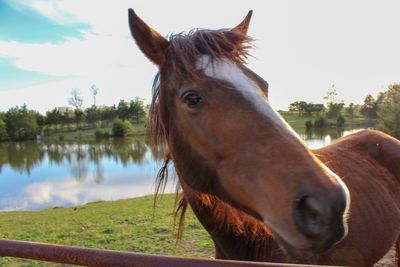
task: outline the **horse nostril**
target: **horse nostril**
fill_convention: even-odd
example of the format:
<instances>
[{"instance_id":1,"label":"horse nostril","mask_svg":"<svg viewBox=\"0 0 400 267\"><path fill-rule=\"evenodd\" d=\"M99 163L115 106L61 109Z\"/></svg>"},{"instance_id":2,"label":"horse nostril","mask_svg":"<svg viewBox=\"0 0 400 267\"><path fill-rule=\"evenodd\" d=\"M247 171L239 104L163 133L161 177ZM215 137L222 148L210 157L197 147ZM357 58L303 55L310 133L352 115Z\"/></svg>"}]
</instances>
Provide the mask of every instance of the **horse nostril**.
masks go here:
<instances>
[{"instance_id":1,"label":"horse nostril","mask_svg":"<svg viewBox=\"0 0 400 267\"><path fill-rule=\"evenodd\" d=\"M323 202L314 197L310 196L303 196L297 203L295 207L295 220L298 226L303 233L307 236L313 238L318 236L324 232L326 224L329 220L329 209L326 208Z\"/></svg>"}]
</instances>

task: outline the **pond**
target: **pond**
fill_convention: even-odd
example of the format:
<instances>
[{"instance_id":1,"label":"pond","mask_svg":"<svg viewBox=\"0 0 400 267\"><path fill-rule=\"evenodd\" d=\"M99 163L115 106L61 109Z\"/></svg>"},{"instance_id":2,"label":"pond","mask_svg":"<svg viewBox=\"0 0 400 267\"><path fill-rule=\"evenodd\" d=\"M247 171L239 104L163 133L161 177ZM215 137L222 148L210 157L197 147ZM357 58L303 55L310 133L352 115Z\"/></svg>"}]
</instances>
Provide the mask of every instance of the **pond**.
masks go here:
<instances>
[{"instance_id":1,"label":"pond","mask_svg":"<svg viewBox=\"0 0 400 267\"><path fill-rule=\"evenodd\" d=\"M36 210L59 206L65 207L84 204L90 202L122 199L146 195L154 193L154 182L157 172L163 161L163 152L153 153L144 138L122 138L88 142L48 142L44 141L10 142L0 143L0 211L23 210ZM327 132L316 132L300 133L300 135L311 148L317 148L327 145L337 138L355 131L345 131L331 130ZM170 183L166 188L166 192L174 192L174 186Z\"/></svg>"}]
</instances>

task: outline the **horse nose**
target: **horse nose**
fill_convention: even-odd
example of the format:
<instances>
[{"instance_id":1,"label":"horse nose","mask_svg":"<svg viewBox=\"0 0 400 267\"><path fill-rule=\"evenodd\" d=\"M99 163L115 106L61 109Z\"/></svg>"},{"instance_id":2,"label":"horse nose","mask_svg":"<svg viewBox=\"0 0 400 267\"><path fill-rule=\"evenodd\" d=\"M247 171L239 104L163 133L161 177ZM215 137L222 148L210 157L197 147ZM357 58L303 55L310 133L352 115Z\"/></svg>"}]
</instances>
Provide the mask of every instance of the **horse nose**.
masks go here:
<instances>
[{"instance_id":1,"label":"horse nose","mask_svg":"<svg viewBox=\"0 0 400 267\"><path fill-rule=\"evenodd\" d=\"M306 195L301 197L295 205L294 209L295 215L295 221L301 232L308 237L312 238L316 238L323 234L327 231L328 225L331 220L331 207L324 201L314 196Z\"/></svg>"}]
</instances>

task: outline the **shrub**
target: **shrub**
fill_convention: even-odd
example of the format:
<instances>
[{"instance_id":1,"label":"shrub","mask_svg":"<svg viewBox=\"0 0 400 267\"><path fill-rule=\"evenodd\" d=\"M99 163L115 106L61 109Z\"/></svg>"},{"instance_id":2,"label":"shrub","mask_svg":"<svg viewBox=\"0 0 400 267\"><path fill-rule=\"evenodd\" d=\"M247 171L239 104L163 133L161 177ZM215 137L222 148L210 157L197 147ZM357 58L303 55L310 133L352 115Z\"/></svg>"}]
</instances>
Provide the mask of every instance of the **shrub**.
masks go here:
<instances>
[{"instance_id":1,"label":"shrub","mask_svg":"<svg viewBox=\"0 0 400 267\"><path fill-rule=\"evenodd\" d=\"M96 130L94 134L95 134L95 138L98 139L105 138L109 138L110 136L109 132L108 132L101 128L96 128Z\"/></svg>"},{"instance_id":2,"label":"shrub","mask_svg":"<svg viewBox=\"0 0 400 267\"><path fill-rule=\"evenodd\" d=\"M309 129L307 130L312 129L313 125L313 124L311 120L307 120L305 123L306 130L307 129Z\"/></svg>"},{"instance_id":3,"label":"shrub","mask_svg":"<svg viewBox=\"0 0 400 267\"><path fill-rule=\"evenodd\" d=\"M131 123L128 121L123 121L119 119L115 119L113 123L112 132L114 137L122 137L127 135L133 131L133 127Z\"/></svg>"},{"instance_id":4,"label":"shrub","mask_svg":"<svg viewBox=\"0 0 400 267\"><path fill-rule=\"evenodd\" d=\"M37 114L33 111L27 109L25 105L21 108L17 107L9 109L5 114L4 123L5 121L7 134L11 139L16 140L21 140L36 139L36 135L40 133L40 128L37 122Z\"/></svg>"},{"instance_id":5,"label":"shrub","mask_svg":"<svg viewBox=\"0 0 400 267\"><path fill-rule=\"evenodd\" d=\"M345 116L339 115L337 118L337 119L336 123L337 127L341 128L344 127L346 121L344 117Z\"/></svg>"},{"instance_id":6,"label":"shrub","mask_svg":"<svg viewBox=\"0 0 400 267\"><path fill-rule=\"evenodd\" d=\"M317 128L326 128L328 126L328 122L326 118L324 117L318 117L314 122L314 127Z\"/></svg>"},{"instance_id":7,"label":"shrub","mask_svg":"<svg viewBox=\"0 0 400 267\"><path fill-rule=\"evenodd\" d=\"M0 140L3 140L7 138L6 125L4 121L0 119Z\"/></svg>"},{"instance_id":8,"label":"shrub","mask_svg":"<svg viewBox=\"0 0 400 267\"><path fill-rule=\"evenodd\" d=\"M43 127L43 135L45 136L49 136L50 135L52 130L51 131L51 127L48 125L47 125Z\"/></svg>"}]
</instances>

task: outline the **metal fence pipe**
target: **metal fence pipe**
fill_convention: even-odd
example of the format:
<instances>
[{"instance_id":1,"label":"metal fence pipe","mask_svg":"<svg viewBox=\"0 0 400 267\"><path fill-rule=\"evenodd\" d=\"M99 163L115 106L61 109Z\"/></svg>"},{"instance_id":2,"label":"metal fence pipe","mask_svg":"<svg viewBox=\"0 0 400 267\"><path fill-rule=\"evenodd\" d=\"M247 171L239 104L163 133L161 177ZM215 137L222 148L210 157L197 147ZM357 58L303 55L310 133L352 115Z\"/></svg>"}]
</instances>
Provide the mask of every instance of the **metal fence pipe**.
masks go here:
<instances>
[{"instance_id":1,"label":"metal fence pipe","mask_svg":"<svg viewBox=\"0 0 400 267\"><path fill-rule=\"evenodd\" d=\"M80 265L98 267L112 266L147 267L162 267L166 266L181 267L193 266L194 267L229 267L274 266L280 267L311 266L309 265L299 265L289 264L269 263L223 260L192 258L154 255L141 253L88 248L41 243L34 242L0 239L0 256L6 256L45 261L68 264Z\"/></svg>"}]
</instances>

